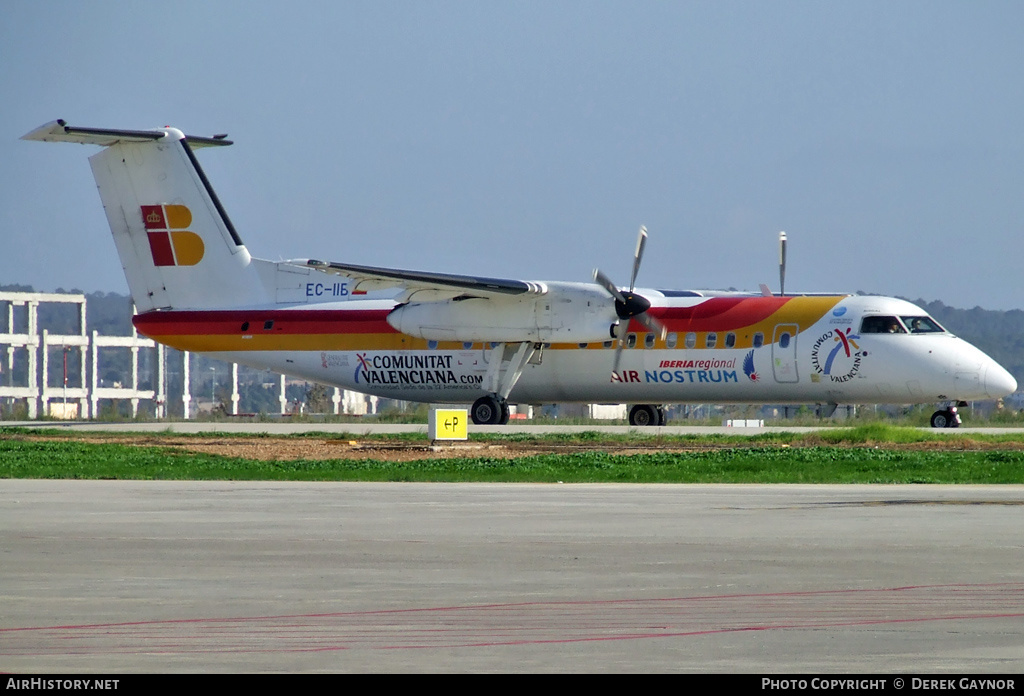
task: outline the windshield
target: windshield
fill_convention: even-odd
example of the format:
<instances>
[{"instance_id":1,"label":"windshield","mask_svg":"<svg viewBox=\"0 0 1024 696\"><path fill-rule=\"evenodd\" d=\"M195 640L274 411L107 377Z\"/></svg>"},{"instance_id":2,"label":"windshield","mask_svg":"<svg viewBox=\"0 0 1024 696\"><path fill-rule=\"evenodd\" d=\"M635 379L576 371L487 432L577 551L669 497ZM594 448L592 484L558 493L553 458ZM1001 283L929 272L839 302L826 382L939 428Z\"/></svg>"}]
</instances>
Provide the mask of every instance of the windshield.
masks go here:
<instances>
[{"instance_id":1,"label":"windshield","mask_svg":"<svg viewBox=\"0 0 1024 696\"><path fill-rule=\"evenodd\" d=\"M906 329L895 316L868 316L863 319L861 330L861 334L874 333L907 333Z\"/></svg>"},{"instance_id":2,"label":"windshield","mask_svg":"<svg viewBox=\"0 0 1024 696\"><path fill-rule=\"evenodd\" d=\"M863 319L861 326L861 334L876 334L880 333L901 334L941 333L946 331L935 320L925 314L918 316L868 316Z\"/></svg>"},{"instance_id":3,"label":"windshield","mask_svg":"<svg viewBox=\"0 0 1024 696\"><path fill-rule=\"evenodd\" d=\"M939 333L944 332L943 328L929 316L905 316L901 318L905 324L909 329L912 334L924 333Z\"/></svg>"}]
</instances>

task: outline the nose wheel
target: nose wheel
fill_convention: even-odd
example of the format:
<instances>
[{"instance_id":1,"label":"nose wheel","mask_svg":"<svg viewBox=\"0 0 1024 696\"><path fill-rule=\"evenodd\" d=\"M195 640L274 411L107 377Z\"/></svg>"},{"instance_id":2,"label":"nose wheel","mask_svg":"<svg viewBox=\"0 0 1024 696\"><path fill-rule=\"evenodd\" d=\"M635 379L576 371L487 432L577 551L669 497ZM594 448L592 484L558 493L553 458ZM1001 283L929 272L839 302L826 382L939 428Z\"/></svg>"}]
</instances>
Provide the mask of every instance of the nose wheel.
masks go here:
<instances>
[{"instance_id":1,"label":"nose wheel","mask_svg":"<svg viewBox=\"0 0 1024 696\"><path fill-rule=\"evenodd\" d=\"M932 414L930 422L933 428L955 428L960 426L961 420L956 407L953 406L947 409L937 411Z\"/></svg>"}]
</instances>

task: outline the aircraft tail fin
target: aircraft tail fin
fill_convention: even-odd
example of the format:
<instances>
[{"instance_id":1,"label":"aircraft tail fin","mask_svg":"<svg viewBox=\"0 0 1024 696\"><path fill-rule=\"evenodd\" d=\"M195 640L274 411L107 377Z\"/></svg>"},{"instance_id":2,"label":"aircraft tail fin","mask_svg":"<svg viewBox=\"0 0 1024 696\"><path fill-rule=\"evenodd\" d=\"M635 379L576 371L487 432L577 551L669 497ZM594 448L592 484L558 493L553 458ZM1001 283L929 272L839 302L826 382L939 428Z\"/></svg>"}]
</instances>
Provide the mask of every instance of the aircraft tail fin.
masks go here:
<instances>
[{"instance_id":1,"label":"aircraft tail fin","mask_svg":"<svg viewBox=\"0 0 1024 696\"><path fill-rule=\"evenodd\" d=\"M73 127L57 120L28 133L22 139L50 142L67 142L98 145L105 149L88 158L135 304L140 312L156 309L200 309L250 306L271 300L247 250L206 177L193 151L195 147L231 145L223 136L206 137L188 136L173 128L140 131Z\"/></svg>"}]
</instances>

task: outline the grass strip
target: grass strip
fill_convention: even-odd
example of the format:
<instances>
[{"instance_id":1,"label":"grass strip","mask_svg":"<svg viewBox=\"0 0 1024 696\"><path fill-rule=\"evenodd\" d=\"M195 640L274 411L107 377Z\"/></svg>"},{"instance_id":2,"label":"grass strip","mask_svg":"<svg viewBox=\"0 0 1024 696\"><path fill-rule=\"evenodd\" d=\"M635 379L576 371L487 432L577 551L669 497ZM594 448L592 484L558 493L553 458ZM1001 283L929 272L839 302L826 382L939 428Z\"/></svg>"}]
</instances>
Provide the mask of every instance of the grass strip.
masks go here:
<instances>
[{"instance_id":1,"label":"grass strip","mask_svg":"<svg viewBox=\"0 0 1024 696\"><path fill-rule=\"evenodd\" d=\"M1024 484L1024 451L1006 450L933 452L865 447L810 446L806 447L759 446L686 453L654 453L623 456L597 452L527 456L513 459L479 457L426 459L409 462L346 459L322 460L265 461L185 452L169 448L67 440L33 441L0 439L0 478L333 481L675 483L873 483Z\"/></svg>"},{"instance_id":2,"label":"grass strip","mask_svg":"<svg viewBox=\"0 0 1024 696\"><path fill-rule=\"evenodd\" d=\"M492 443L610 444L615 445L640 442L667 445L713 445L736 446L790 444L794 446L829 445L861 446L931 442L947 443L951 448L968 447L974 443L1016 444L1024 445L1024 433L987 434L983 433L960 434L957 430L936 431L929 429L875 423L853 427L827 427L808 432L774 430L751 435L706 434L702 433L670 434L659 428L636 428L627 433L611 433L595 430L552 432L541 434L514 432L475 432L470 435L473 441ZM0 440L28 436L43 436L49 438L75 440L106 437L131 438L147 438L170 436L179 439L215 440L237 439L354 440L362 442L425 442L426 436L423 432L371 433L352 431L309 431L287 434L225 432L221 431L176 432L169 428L159 432L89 431L71 429L8 427L0 426Z\"/></svg>"}]
</instances>

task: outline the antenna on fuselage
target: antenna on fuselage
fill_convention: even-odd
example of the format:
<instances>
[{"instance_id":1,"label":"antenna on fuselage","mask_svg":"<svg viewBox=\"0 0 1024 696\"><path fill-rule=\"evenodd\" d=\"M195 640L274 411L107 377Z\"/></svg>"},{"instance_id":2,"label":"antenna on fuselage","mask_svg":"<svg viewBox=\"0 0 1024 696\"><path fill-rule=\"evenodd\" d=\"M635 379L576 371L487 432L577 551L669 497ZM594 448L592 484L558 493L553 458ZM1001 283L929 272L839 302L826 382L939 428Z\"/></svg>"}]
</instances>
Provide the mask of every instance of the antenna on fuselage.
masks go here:
<instances>
[{"instance_id":1,"label":"antenna on fuselage","mask_svg":"<svg viewBox=\"0 0 1024 696\"><path fill-rule=\"evenodd\" d=\"M785 290L786 253L787 237L785 232L781 231L779 234L779 254L780 292L780 296L785 296Z\"/></svg>"}]
</instances>

